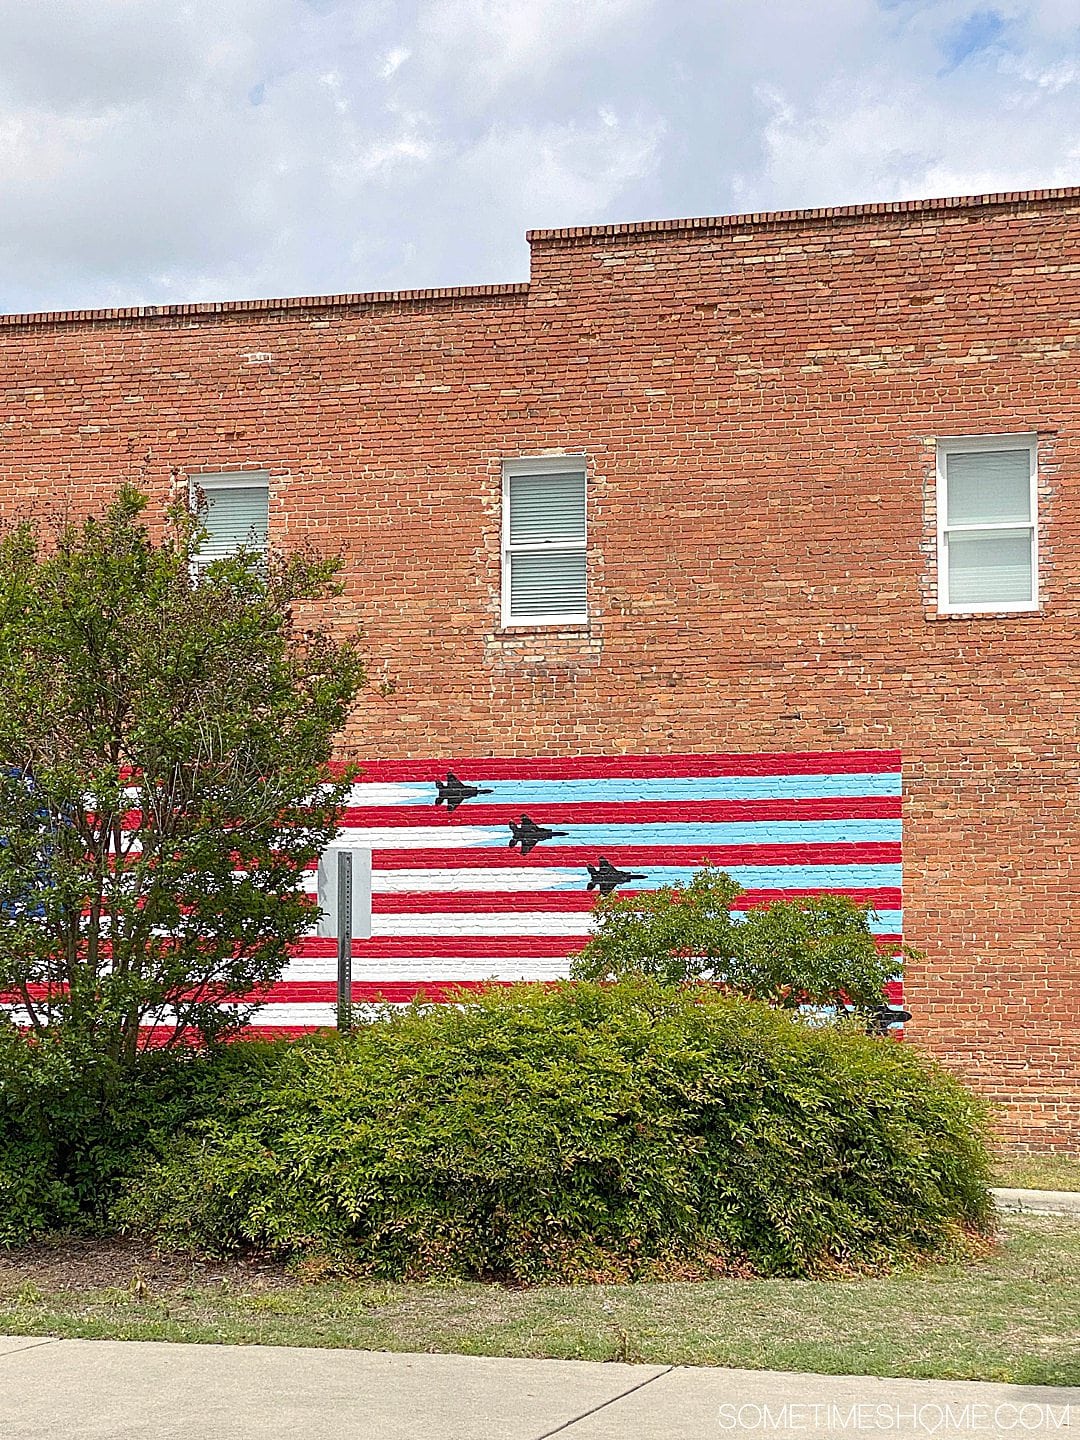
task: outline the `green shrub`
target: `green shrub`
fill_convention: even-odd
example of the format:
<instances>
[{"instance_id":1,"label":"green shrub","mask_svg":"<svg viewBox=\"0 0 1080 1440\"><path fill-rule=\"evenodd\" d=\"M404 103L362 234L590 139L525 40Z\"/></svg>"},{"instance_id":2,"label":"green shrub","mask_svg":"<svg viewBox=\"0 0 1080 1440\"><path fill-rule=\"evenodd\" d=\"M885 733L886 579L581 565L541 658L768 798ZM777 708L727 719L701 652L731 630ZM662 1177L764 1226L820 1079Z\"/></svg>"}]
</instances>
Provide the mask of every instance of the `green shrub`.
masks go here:
<instances>
[{"instance_id":1,"label":"green shrub","mask_svg":"<svg viewBox=\"0 0 1080 1440\"><path fill-rule=\"evenodd\" d=\"M808 1002L818 1006L848 1005L863 1013L874 1012L883 1004L885 984L895 976L898 964L893 954L880 949L869 925L873 911L841 895L824 894L751 907L738 927L738 952L729 983L740 993L788 1007Z\"/></svg>"},{"instance_id":2,"label":"green shrub","mask_svg":"<svg viewBox=\"0 0 1080 1440\"><path fill-rule=\"evenodd\" d=\"M47 1229L66 1229L78 1223L80 1210L77 1194L69 1179L60 1174L60 1135L80 1101L69 1061L52 1047L33 1050L7 1018L0 1018L0 1246L20 1243Z\"/></svg>"},{"instance_id":3,"label":"green shrub","mask_svg":"<svg viewBox=\"0 0 1080 1440\"><path fill-rule=\"evenodd\" d=\"M681 984L690 979L715 978L730 971L739 954L739 926L732 917L731 906L744 889L725 872L706 866L687 882L621 896L614 892L597 900L593 913L594 934L573 960L572 975L585 980L620 979L635 975L648 975L669 984Z\"/></svg>"},{"instance_id":4,"label":"green shrub","mask_svg":"<svg viewBox=\"0 0 1080 1440\"><path fill-rule=\"evenodd\" d=\"M363 1027L351 1039L280 1045L277 1062L255 1074L238 1071L220 1106L171 1142L129 1185L117 1213L127 1226L175 1245L222 1251L251 1244L286 1256L327 1251L379 1277L462 1276L521 1282L695 1272L679 1267L747 1268L766 1274L807 1275L837 1267L881 1267L946 1251L990 1222L982 1109L957 1082L909 1047L869 1038L852 1027L813 1029L778 1010L697 987L682 990L639 979L611 986L591 984L494 989L465 1004L402 1012Z\"/></svg>"},{"instance_id":5,"label":"green shrub","mask_svg":"<svg viewBox=\"0 0 1080 1440\"><path fill-rule=\"evenodd\" d=\"M32 1038L0 1017L0 1246L19 1244L45 1231L107 1228L112 1202L122 1179L141 1163L145 1150L198 1115L214 1110L241 1073L264 1068L277 1054L276 1046L241 1044L206 1053L142 1052L130 1065L121 1065L75 1037L56 1031Z\"/></svg>"},{"instance_id":6,"label":"green shrub","mask_svg":"<svg viewBox=\"0 0 1080 1440\"><path fill-rule=\"evenodd\" d=\"M718 983L731 992L787 1008L850 1006L865 1014L877 1011L883 1002L883 986L895 974L896 960L879 949L870 927L871 910L843 896L828 894L751 907L737 922L730 911L733 903L744 891L728 874L708 866L695 873L689 882L624 896L612 894L598 901L594 914L594 934L573 961L572 974L579 979L606 980L644 974L673 985L700 979Z\"/></svg>"}]
</instances>

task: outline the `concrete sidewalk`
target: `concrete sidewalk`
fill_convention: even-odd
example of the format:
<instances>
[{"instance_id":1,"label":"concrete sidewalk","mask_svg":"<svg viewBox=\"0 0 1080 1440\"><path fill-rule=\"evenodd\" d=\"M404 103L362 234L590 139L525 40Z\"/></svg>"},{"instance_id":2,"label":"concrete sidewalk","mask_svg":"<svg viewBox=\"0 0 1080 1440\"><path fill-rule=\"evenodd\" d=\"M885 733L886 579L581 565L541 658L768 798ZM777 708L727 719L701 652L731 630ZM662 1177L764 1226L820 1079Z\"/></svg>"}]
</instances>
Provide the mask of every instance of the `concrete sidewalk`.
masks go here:
<instances>
[{"instance_id":1,"label":"concrete sidewalk","mask_svg":"<svg viewBox=\"0 0 1080 1440\"><path fill-rule=\"evenodd\" d=\"M330 1350L0 1337L0 1437L4 1440L294 1440L548 1440L703 1440L722 1435L798 1437L802 1440L875 1436L1063 1437L1080 1431L1080 1388L1054 1389L969 1383L779 1374L773 1372Z\"/></svg>"},{"instance_id":2,"label":"concrete sidewalk","mask_svg":"<svg viewBox=\"0 0 1080 1440\"><path fill-rule=\"evenodd\" d=\"M995 1188L990 1191L999 1210L1004 1212L1070 1216L1080 1220L1080 1191L1056 1191L1008 1188Z\"/></svg>"}]
</instances>

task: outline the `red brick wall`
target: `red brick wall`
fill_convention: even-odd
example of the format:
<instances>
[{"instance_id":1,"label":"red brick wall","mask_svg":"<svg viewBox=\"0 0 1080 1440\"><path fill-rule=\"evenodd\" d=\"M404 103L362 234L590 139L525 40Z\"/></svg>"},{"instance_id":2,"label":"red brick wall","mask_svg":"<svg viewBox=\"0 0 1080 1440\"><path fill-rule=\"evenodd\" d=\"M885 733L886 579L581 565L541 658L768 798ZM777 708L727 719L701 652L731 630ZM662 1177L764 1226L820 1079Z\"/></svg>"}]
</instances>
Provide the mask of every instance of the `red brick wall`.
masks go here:
<instances>
[{"instance_id":1,"label":"red brick wall","mask_svg":"<svg viewBox=\"0 0 1080 1440\"><path fill-rule=\"evenodd\" d=\"M1045 198L534 237L531 286L403 297L0 323L0 509L94 506L125 477L167 493L170 469L268 468L273 478L272 532L284 545L308 538L346 551L349 581L341 619L363 622L375 681L393 680L393 694L367 693L348 736L364 755L549 755L893 747L904 751L906 935L926 956L908 970L911 1034L993 1098L1008 1137L1029 1147L1080 1150L1080 965L1074 852L1080 844L1080 483L1080 193ZM939 619L933 608L933 437L1031 430L1040 436L1043 609L1035 615ZM499 633L499 460L554 449L586 454L590 471L590 626L587 631Z\"/></svg>"}]
</instances>

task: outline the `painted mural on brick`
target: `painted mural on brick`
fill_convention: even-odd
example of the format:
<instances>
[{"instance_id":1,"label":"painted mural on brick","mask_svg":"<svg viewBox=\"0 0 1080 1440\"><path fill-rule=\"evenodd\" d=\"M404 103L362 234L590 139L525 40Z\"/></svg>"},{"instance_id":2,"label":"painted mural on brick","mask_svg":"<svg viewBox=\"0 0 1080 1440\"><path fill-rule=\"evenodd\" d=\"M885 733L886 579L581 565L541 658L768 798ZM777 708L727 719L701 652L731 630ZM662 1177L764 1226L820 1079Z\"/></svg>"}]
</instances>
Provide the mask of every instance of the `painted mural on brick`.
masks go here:
<instances>
[{"instance_id":1,"label":"painted mural on brick","mask_svg":"<svg viewBox=\"0 0 1080 1440\"><path fill-rule=\"evenodd\" d=\"M873 906L879 943L899 945L901 934L901 756L895 749L841 752L592 757L568 759L437 759L366 763L345 817L343 839L373 849L372 937L353 942L354 1003L444 998L452 989L494 980L546 980L567 974L569 956L585 944L597 896L658 887L686 879L707 861L729 872L747 891L740 905L833 891ZM302 945L259 1018L261 1028L295 1031L334 1023L336 942L312 937Z\"/></svg>"}]
</instances>

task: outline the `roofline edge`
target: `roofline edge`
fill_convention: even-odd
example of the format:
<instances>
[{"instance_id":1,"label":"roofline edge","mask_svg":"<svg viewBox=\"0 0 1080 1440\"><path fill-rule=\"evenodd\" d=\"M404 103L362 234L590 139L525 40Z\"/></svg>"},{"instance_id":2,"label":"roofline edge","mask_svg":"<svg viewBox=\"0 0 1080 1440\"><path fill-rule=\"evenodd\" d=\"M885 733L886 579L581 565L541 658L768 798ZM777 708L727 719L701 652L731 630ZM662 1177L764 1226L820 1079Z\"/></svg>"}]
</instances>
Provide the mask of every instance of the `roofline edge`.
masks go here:
<instances>
[{"instance_id":1,"label":"roofline edge","mask_svg":"<svg viewBox=\"0 0 1080 1440\"><path fill-rule=\"evenodd\" d=\"M616 238L620 236L696 230L745 228L751 226L870 217L1070 200L1080 201L1080 185L1064 187L955 196L745 213L722 216L695 217L532 230L526 232L526 239L531 244L570 239L597 238Z\"/></svg>"},{"instance_id":2,"label":"roofline edge","mask_svg":"<svg viewBox=\"0 0 1080 1440\"><path fill-rule=\"evenodd\" d=\"M528 295L529 282L388 291L356 292L329 295L185 303L0 314L0 328L33 325L106 322L119 320L178 319L290 310L343 308L353 306L424 302L459 299L484 299Z\"/></svg>"}]
</instances>

